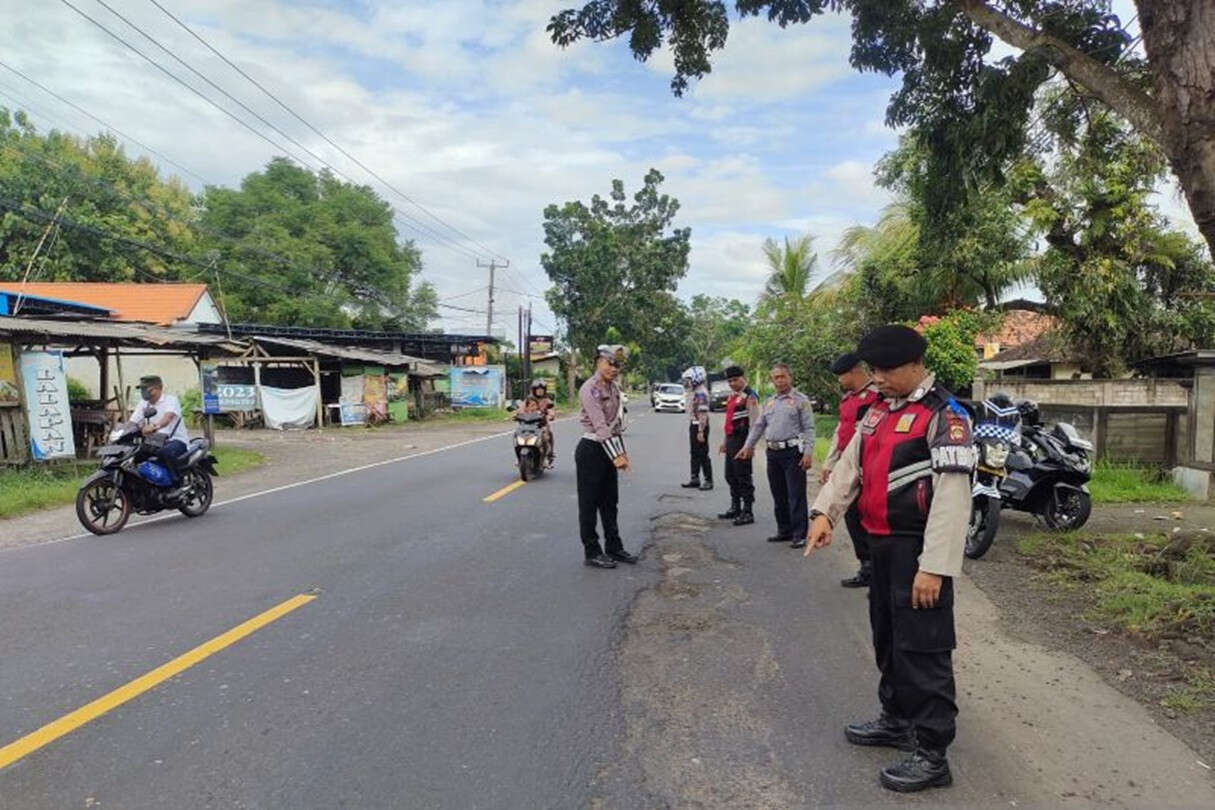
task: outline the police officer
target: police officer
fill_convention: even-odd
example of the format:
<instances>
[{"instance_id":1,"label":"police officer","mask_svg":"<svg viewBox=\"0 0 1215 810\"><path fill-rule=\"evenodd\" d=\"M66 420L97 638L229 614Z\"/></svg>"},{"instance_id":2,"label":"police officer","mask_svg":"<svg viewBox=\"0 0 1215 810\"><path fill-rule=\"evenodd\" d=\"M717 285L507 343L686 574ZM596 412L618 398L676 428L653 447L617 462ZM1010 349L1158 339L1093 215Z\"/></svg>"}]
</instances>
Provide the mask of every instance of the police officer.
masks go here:
<instances>
[{"instance_id":1,"label":"police officer","mask_svg":"<svg viewBox=\"0 0 1215 810\"><path fill-rule=\"evenodd\" d=\"M730 489L731 507L727 512L718 515L719 519L732 520L735 526L754 524L753 510L754 492L752 465L751 459L742 460L735 457L745 444L751 425L759 418L759 404L756 392L748 386L744 370L738 366L729 366L724 373L732 392L726 404L723 432L725 437L719 449L725 457L725 478Z\"/></svg>"},{"instance_id":2,"label":"police officer","mask_svg":"<svg viewBox=\"0 0 1215 810\"><path fill-rule=\"evenodd\" d=\"M867 368L855 353L850 352L839 356L831 366L832 373L836 375L844 393L838 406L838 420L830 451L820 473L820 483L825 484L830 477L831 471L854 434L859 421L879 395ZM860 566L856 575L841 581L842 587L853 588L869 587L871 567L866 536L860 524L857 506L855 501L845 514L845 522Z\"/></svg>"},{"instance_id":3,"label":"police officer","mask_svg":"<svg viewBox=\"0 0 1215 810\"><path fill-rule=\"evenodd\" d=\"M880 780L886 788L903 793L952 784L946 750L955 737L956 693L951 656L955 643L953 578L960 574L971 499L970 478L975 459L968 414L924 366L925 339L908 327L893 325L877 329L862 340L857 354L871 366L881 396L868 410L816 500L807 553L830 543L831 531L855 499L871 554L870 618L880 679L878 693L882 711L878 719L846 726L846 739L857 745L891 746L912 752L906 759L881 771Z\"/></svg>"},{"instance_id":4,"label":"police officer","mask_svg":"<svg viewBox=\"0 0 1215 810\"><path fill-rule=\"evenodd\" d=\"M623 410L620 390L616 383L625 355L623 347L602 345L597 348L596 373L582 385L579 391L580 419L584 432L575 452L580 534L585 553L585 564L592 567L610 569L619 563L636 564L638 557L624 550L617 523L618 485L618 470L629 470L629 461L623 442ZM596 530L597 520L602 520L604 543L602 548Z\"/></svg>"},{"instance_id":5,"label":"police officer","mask_svg":"<svg viewBox=\"0 0 1215 810\"><path fill-rule=\"evenodd\" d=\"M767 400L753 424L743 447L735 456L740 461L752 459L754 445L763 437L767 447L767 473L777 524L777 535L768 538L768 542L790 542L793 549L805 546L808 521L806 488L808 471L812 468L815 437L815 424L809 399L794 388L791 371L788 365L779 362L772 367L771 379L777 392Z\"/></svg>"},{"instance_id":6,"label":"police officer","mask_svg":"<svg viewBox=\"0 0 1215 810\"><path fill-rule=\"evenodd\" d=\"M689 481L681 485L684 488L697 488L703 491L713 490L713 475L709 447L709 424L710 402L705 368L698 366L693 366L685 371L682 376L687 392L687 410L689 417L689 441L691 476Z\"/></svg>"}]
</instances>

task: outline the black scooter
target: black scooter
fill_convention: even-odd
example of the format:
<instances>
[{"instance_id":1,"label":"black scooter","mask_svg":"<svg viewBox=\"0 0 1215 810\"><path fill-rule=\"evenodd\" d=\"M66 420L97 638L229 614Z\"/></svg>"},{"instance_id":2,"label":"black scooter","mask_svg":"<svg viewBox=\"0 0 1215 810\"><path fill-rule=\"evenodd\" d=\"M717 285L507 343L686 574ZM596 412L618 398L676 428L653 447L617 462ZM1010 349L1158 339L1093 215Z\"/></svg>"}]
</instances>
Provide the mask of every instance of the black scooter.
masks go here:
<instances>
[{"instance_id":1,"label":"black scooter","mask_svg":"<svg viewBox=\"0 0 1215 810\"><path fill-rule=\"evenodd\" d=\"M520 412L515 414L516 426L514 437L514 448L521 480L526 481L539 477L543 472L549 450L544 428L544 414L538 412L528 413Z\"/></svg>"}]
</instances>

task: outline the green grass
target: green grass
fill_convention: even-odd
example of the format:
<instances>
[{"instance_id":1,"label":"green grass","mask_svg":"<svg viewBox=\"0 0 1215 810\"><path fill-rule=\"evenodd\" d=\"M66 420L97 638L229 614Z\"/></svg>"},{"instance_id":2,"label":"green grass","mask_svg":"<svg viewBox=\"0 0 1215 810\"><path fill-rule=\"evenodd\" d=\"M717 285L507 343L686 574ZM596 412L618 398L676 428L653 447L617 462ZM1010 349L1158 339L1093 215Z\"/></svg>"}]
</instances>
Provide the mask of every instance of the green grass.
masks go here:
<instances>
[{"instance_id":1,"label":"green grass","mask_svg":"<svg viewBox=\"0 0 1215 810\"><path fill-rule=\"evenodd\" d=\"M423 421L428 422L446 422L461 423L507 421L511 418L512 414L503 409L490 407L479 407L477 408L465 408L445 413L429 416Z\"/></svg>"},{"instance_id":2,"label":"green grass","mask_svg":"<svg viewBox=\"0 0 1215 810\"><path fill-rule=\"evenodd\" d=\"M1192 713L1215 708L1215 673L1208 667L1200 666L1194 668L1189 672L1183 685L1172 687L1160 701L1161 705L1180 713Z\"/></svg>"},{"instance_id":3,"label":"green grass","mask_svg":"<svg viewBox=\"0 0 1215 810\"><path fill-rule=\"evenodd\" d=\"M1167 472L1159 469L1117 462L1099 461L1094 468L1090 487L1093 503L1138 502L1183 502L1191 499L1191 495L1168 478Z\"/></svg>"},{"instance_id":4,"label":"green grass","mask_svg":"<svg viewBox=\"0 0 1215 810\"><path fill-rule=\"evenodd\" d=\"M837 414L815 414L815 420L816 436L814 458L816 463L821 464L830 453L831 443L838 420Z\"/></svg>"},{"instance_id":5,"label":"green grass","mask_svg":"<svg viewBox=\"0 0 1215 810\"><path fill-rule=\"evenodd\" d=\"M0 518L9 518L44 509L72 503L81 484L96 468L96 463L73 462L48 466L39 466L17 469L0 469ZM218 471L221 477L232 475L264 463L264 457L257 452L233 447L218 447L213 451L218 461Z\"/></svg>"}]
</instances>

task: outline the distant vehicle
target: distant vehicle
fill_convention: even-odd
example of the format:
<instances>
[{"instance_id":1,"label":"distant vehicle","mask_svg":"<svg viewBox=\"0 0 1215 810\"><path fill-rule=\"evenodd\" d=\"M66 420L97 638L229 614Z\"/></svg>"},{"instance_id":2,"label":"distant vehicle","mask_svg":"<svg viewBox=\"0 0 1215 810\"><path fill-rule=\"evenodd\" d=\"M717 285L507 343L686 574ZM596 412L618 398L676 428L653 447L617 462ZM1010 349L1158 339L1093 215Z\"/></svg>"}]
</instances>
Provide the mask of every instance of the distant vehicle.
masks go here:
<instances>
[{"instance_id":1,"label":"distant vehicle","mask_svg":"<svg viewBox=\"0 0 1215 810\"><path fill-rule=\"evenodd\" d=\"M710 409L713 411L724 411L731 393L728 381L723 378L710 381Z\"/></svg>"},{"instance_id":2,"label":"distant vehicle","mask_svg":"<svg viewBox=\"0 0 1215 810\"><path fill-rule=\"evenodd\" d=\"M545 461L549 454L549 449L544 430L544 415L538 412L520 412L515 414L516 426L514 437L514 450L521 480L525 482L540 476L544 469Z\"/></svg>"},{"instance_id":3,"label":"distant vehicle","mask_svg":"<svg viewBox=\"0 0 1215 810\"><path fill-rule=\"evenodd\" d=\"M651 405L655 411L686 412L686 401L684 389L682 385L671 383L656 384L651 393Z\"/></svg>"}]
</instances>

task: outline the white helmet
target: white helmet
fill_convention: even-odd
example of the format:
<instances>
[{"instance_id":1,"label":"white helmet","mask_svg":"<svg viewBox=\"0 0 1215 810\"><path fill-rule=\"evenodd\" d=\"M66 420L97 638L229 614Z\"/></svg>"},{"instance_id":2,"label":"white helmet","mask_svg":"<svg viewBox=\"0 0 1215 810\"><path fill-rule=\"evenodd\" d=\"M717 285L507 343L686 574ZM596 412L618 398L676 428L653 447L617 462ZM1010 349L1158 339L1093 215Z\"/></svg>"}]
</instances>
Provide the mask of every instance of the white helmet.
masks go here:
<instances>
[{"instance_id":1,"label":"white helmet","mask_svg":"<svg viewBox=\"0 0 1215 810\"><path fill-rule=\"evenodd\" d=\"M693 366L683 372L682 378L694 386L702 385L707 380L707 374L705 368L701 366Z\"/></svg>"}]
</instances>

